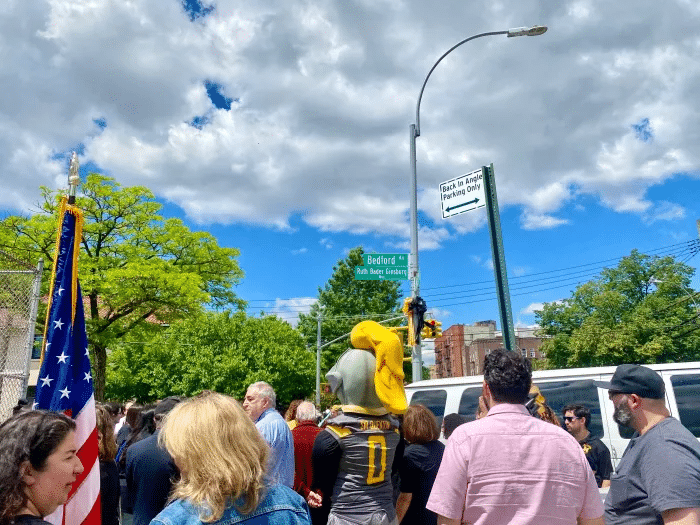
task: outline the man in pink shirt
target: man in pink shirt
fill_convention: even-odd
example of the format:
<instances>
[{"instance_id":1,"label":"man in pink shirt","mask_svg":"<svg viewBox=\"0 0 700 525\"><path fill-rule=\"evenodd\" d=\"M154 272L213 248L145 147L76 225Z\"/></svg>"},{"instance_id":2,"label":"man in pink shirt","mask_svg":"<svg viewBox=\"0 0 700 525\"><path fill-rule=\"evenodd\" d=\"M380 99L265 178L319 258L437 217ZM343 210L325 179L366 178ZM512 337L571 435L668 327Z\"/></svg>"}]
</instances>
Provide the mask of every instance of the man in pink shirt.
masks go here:
<instances>
[{"instance_id":1,"label":"man in pink shirt","mask_svg":"<svg viewBox=\"0 0 700 525\"><path fill-rule=\"evenodd\" d=\"M448 441L437 477L427 504L428 509L438 514L438 524L458 525L462 522L473 525L498 524L556 524L603 525L603 507L594 475L578 442L560 427L531 416L524 405L531 385L531 364L519 353L497 348L485 357L483 395L488 411L487 417L457 427Z\"/></svg>"}]
</instances>

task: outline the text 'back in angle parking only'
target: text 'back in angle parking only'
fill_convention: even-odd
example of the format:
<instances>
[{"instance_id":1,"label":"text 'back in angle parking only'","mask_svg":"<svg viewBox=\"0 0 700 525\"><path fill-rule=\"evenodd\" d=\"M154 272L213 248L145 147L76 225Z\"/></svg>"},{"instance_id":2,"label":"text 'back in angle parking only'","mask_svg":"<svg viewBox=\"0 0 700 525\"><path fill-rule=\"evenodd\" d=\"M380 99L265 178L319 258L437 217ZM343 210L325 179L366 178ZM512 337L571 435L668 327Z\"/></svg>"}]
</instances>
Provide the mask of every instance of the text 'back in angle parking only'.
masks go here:
<instances>
[{"instance_id":1,"label":"text 'back in angle parking only'","mask_svg":"<svg viewBox=\"0 0 700 525\"><path fill-rule=\"evenodd\" d=\"M441 183L439 187L441 198L442 215L443 219L482 207L486 206L484 183L483 179L482 168Z\"/></svg>"}]
</instances>

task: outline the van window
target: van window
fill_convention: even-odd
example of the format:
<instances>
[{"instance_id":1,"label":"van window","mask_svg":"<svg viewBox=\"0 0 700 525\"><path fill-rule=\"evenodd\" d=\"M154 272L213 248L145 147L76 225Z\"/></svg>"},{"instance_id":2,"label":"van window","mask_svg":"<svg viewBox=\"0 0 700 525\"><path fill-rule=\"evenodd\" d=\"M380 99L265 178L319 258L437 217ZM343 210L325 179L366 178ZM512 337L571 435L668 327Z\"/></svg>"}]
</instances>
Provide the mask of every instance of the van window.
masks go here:
<instances>
[{"instance_id":1,"label":"van window","mask_svg":"<svg viewBox=\"0 0 700 525\"><path fill-rule=\"evenodd\" d=\"M411 405L422 404L431 410L436 416L438 427L441 427L444 414L447 395L446 390L424 390L422 391L416 391L413 395L410 403Z\"/></svg>"},{"instance_id":2,"label":"van window","mask_svg":"<svg viewBox=\"0 0 700 525\"><path fill-rule=\"evenodd\" d=\"M536 383L545 398L547 403L556 414L559 419L563 422L561 411L564 406L571 404L579 404L590 409L591 415L591 421L588 428L592 435L600 438L604 437L604 433L598 395L598 391L592 380L570 380L566 381L543 382L537 381Z\"/></svg>"},{"instance_id":3,"label":"van window","mask_svg":"<svg viewBox=\"0 0 700 525\"><path fill-rule=\"evenodd\" d=\"M482 387L474 387L465 389L461 396L458 413L464 417L466 422L474 421L476 418L476 412L478 405L478 400L482 393Z\"/></svg>"},{"instance_id":4,"label":"van window","mask_svg":"<svg viewBox=\"0 0 700 525\"><path fill-rule=\"evenodd\" d=\"M680 422L696 437L700 437L700 374L688 374L686 375L677 375L671 376L671 383L675 396Z\"/></svg>"}]
</instances>

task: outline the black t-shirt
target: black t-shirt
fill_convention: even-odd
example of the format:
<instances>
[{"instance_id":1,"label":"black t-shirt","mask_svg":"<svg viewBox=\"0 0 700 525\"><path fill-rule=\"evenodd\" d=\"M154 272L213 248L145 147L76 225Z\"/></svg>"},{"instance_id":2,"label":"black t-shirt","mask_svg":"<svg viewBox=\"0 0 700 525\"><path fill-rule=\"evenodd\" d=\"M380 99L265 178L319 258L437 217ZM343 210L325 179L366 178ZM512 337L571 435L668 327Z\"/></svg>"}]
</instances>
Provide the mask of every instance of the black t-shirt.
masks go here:
<instances>
[{"instance_id":1,"label":"black t-shirt","mask_svg":"<svg viewBox=\"0 0 700 525\"><path fill-rule=\"evenodd\" d=\"M606 445L599 439L589 434L585 439L579 442L582 447L590 465L595 474L595 477L598 487L601 487L603 480L610 480L613 469L612 465L610 452Z\"/></svg>"},{"instance_id":2,"label":"black t-shirt","mask_svg":"<svg viewBox=\"0 0 700 525\"><path fill-rule=\"evenodd\" d=\"M31 515L23 514L25 515L19 515L14 518L13 523L15 525L51 525L50 523L44 520L40 517Z\"/></svg>"},{"instance_id":3,"label":"black t-shirt","mask_svg":"<svg viewBox=\"0 0 700 525\"><path fill-rule=\"evenodd\" d=\"M436 525L436 514L426 509L426 505L429 497L441 462L445 446L438 440L424 444L410 444L406 446L400 470L400 492L412 494L410 505L400 525L417 525L421 524Z\"/></svg>"}]
</instances>

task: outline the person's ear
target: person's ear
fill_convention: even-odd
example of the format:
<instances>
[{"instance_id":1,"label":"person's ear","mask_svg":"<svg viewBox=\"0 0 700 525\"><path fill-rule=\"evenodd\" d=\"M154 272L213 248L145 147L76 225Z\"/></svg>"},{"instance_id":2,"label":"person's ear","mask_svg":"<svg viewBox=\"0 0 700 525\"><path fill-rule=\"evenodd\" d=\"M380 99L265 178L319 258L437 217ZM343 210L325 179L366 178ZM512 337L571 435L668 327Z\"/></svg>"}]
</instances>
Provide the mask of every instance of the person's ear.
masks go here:
<instances>
[{"instance_id":1,"label":"person's ear","mask_svg":"<svg viewBox=\"0 0 700 525\"><path fill-rule=\"evenodd\" d=\"M482 397L483 395L484 404L486 405L487 409L490 409L492 401L492 395L489 388L488 383L484 380L482 387Z\"/></svg>"},{"instance_id":2,"label":"person's ear","mask_svg":"<svg viewBox=\"0 0 700 525\"><path fill-rule=\"evenodd\" d=\"M21 478L23 482L26 486L30 486L36 483L36 473L31 465L27 459L20 466L19 473Z\"/></svg>"},{"instance_id":3,"label":"person's ear","mask_svg":"<svg viewBox=\"0 0 700 525\"><path fill-rule=\"evenodd\" d=\"M630 394L626 397L628 398L630 408L634 410L634 409L638 409L641 407L642 399L639 395L635 394Z\"/></svg>"}]
</instances>

